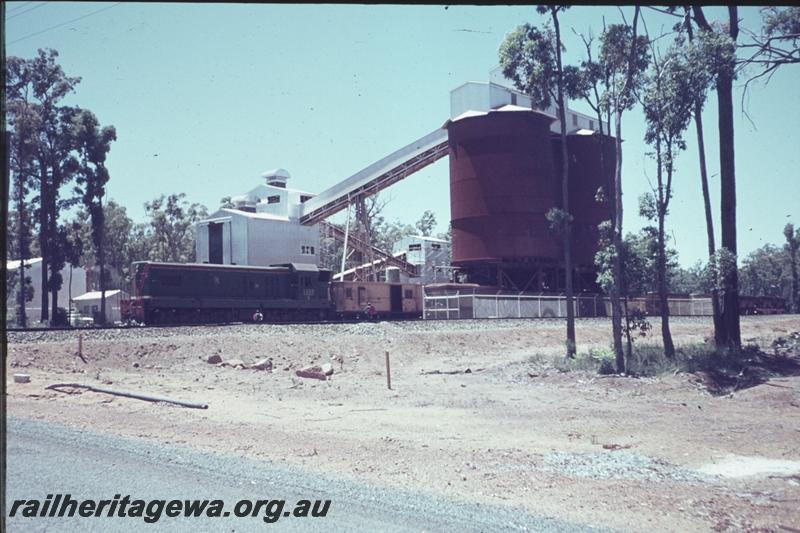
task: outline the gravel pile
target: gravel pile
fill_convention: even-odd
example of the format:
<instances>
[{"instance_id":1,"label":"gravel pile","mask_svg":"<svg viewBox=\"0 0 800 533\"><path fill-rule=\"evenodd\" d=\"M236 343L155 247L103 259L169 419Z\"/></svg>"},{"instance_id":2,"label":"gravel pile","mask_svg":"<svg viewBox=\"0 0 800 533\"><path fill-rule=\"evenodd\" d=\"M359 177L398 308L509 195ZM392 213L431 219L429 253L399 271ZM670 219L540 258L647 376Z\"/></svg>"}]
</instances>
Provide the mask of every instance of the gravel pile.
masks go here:
<instances>
[{"instance_id":1,"label":"gravel pile","mask_svg":"<svg viewBox=\"0 0 800 533\"><path fill-rule=\"evenodd\" d=\"M610 452L598 452L578 454L561 452L553 452L544 457L544 465L538 468L543 470L557 473L561 475L599 479L631 479L657 481L698 482L705 480L700 476L671 463L634 452L619 450Z\"/></svg>"}]
</instances>

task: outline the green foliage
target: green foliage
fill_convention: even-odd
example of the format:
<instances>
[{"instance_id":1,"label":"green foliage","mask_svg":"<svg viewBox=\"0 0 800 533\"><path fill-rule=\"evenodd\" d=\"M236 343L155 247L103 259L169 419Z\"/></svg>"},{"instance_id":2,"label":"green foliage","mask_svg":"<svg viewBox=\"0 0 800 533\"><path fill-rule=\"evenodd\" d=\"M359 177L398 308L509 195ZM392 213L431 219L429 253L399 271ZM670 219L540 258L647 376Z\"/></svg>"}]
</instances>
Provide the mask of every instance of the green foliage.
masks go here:
<instances>
[{"instance_id":1,"label":"green foliage","mask_svg":"<svg viewBox=\"0 0 800 533\"><path fill-rule=\"evenodd\" d=\"M147 239L149 243L149 259L153 261L178 262L195 262L195 247L194 224L208 216L207 209L199 204L186 202L184 192L179 194L161 195L153 200L145 203L145 210L149 220Z\"/></svg>"},{"instance_id":2,"label":"green foliage","mask_svg":"<svg viewBox=\"0 0 800 533\"><path fill-rule=\"evenodd\" d=\"M641 309L635 308L633 309L629 309L623 329L623 333L633 342L638 338L646 338L648 334L653 328L646 315Z\"/></svg>"},{"instance_id":3,"label":"green foliage","mask_svg":"<svg viewBox=\"0 0 800 533\"><path fill-rule=\"evenodd\" d=\"M630 84L626 84L632 46L634 45L633 34L633 28L625 24L612 24L607 26L600 38L600 53L597 67L589 66L589 80L596 79L607 80L608 89L603 98L605 108L624 110L630 110L635 103L634 95L643 82L643 74L649 65L650 59L648 48L649 42L646 36L637 35L635 43L636 47L634 57L630 65L632 75Z\"/></svg>"},{"instance_id":4,"label":"green foliage","mask_svg":"<svg viewBox=\"0 0 800 533\"><path fill-rule=\"evenodd\" d=\"M740 376L744 367L751 363L761 352L754 345L737 354L731 354L716 350L713 346L699 343L677 346L675 355L672 359L665 356L663 347L659 344L636 344L628 361L627 373L637 376L649 376L670 375L680 372L690 373L701 372L710 372L717 376L730 377ZM571 360L553 360L553 366L563 371L578 371L595 372L601 375L615 374L614 365L613 350L593 347L588 353L581 353Z\"/></svg>"},{"instance_id":5,"label":"green foliage","mask_svg":"<svg viewBox=\"0 0 800 533\"><path fill-rule=\"evenodd\" d=\"M574 218L570 213L560 208L553 207L545 214L545 218L549 221L550 229L557 233L560 233L564 231L568 223L572 222Z\"/></svg>"},{"instance_id":6,"label":"green foliage","mask_svg":"<svg viewBox=\"0 0 800 533\"><path fill-rule=\"evenodd\" d=\"M639 196L639 215L649 221L653 221L657 220L658 214L658 207L655 195L651 193L645 193Z\"/></svg>"},{"instance_id":7,"label":"green foliage","mask_svg":"<svg viewBox=\"0 0 800 533\"><path fill-rule=\"evenodd\" d=\"M104 258L106 266L119 275L122 288L128 287L130 283L130 265L133 261L141 259L131 255L134 249L132 239L134 222L127 216L126 209L110 198L103 207ZM91 223L89 213L84 206L77 212L73 221L73 241L77 242L82 252L82 264L89 268L95 268L99 266L99 261L96 247L90 244L96 231ZM107 280L112 277L110 273L106 273Z\"/></svg>"},{"instance_id":8,"label":"green foliage","mask_svg":"<svg viewBox=\"0 0 800 533\"><path fill-rule=\"evenodd\" d=\"M685 142L683 135L692 120L695 102L704 100L710 81L708 70L704 64L698 60L698 48L693 42L691 47L679 36L660 61L653 62L652 67L645 78L642 99L647 127L644 140L651 145L655 145L658 137L664 145L664 151L661 155L664 166L669 176L674 170L674 159L679 151L685 149Z\"/></svg>"},{"instance_id":9,"label":"green foliage","mask_svg":"<svg viewBox=\"0 0 800 533\"><path fill-rule=\"evenodd\" d=\"M786 246L781 247L768 244L755 250L743 258L739 271L740 293L746 295L780 297L785 298L787 302L791 302L792 279L791 258Z\"/></svg>"},{"instance_id":10,"label":"green foliage","mask_svg":"<svg viewBox=\"0 0 800 533\"><path fill-rule=\"evenodd\" d=\"M647 226L637 234L628 233L623 241L622 257L623 269L623 289L621 293L632 296L641 295L657 290L656 266L658 249L657 232L652 226ZM677 258L677 252L673 249L666 247L666 260L667 276L678 267Z\"/></svg>"},{"instance_id":11,"label":"green foliage","mask_svg":"<svg viewBox=\"0 0 800 533\"><path fill-rule=\"evenodd\" d=\"M765 33L770 36L785 36L795 42L800 40L800 7L793 6L782 8L773 6L761 8L763 19L763 28Z\"/></svg>"},{"instance_id":12,"label":"green foliage","mask_svg":"<svg viewBox=\"0 0 800 533\"><path fill-rule=\"evenodd\" d=\"M726 31L715 32L701 31L694 38L692 42L687 44L684 51L691 68L698 71L692 76L700 77L705 76L707 88L713 85L720 74L727 74L735 78L736 72L736 45Z\"/></svg>"},{"instance_id":13,"label":"green foliage","mask_svg":"<svg viewBox=\"0 0 800 533\"><path fill-rule=\"evenodd\" d=\"M74 264L79 260L80 250L70 238L71 231L61 223L60 213L83 200L89 206L94 226L102 227L101 199L108 176L104 163L110 142L117 138L113 127L99 128L97 120L92 113L78 107L62 105L62 100L74 90L81 78L67 76L56 62L58 54L55 50L40 50L33 59L9 57L5 63L6 119L10 134L10 169L15 177L13 201L19 218L23 222L36 207L40 251L43 258L43 266L49 274L46 286L55 299L63 281L60 272L67 262ZM76 179L79 186L72 197L62 198L61 193ZM42 294L42 319L48 315L47 291ZM19 241L16 254L26 255L29 249L26 242ZM38 194L30 198L27 190L36 187ZM101 238L97 234L93 242L100 244ZM21 230L17 236L24 236L26 230Z\"/></svg>"},{"instance_id":14,"label":"green foliage","mask_svg":"<svg viewBox=\"0 0 800 533\"><path fill-rule=\"evenodd\" d=\"M32 229L35 223L33 219L31 210L25 209L20 214L19 210L14 208L19 203L13 199L18 195L17 190L12 190L12 199L6 223L7 260L13 260L20 259L20 239L22 239L23 254L26 259L36 256L32 249L35 245L35 241ZM24 194L27 196L27 190Z\"/></svg>"},{"instance_id":15,"label":"green foliage","mask_svg":"<svg viewBox=\"0 0 800 533\"><path fill-rule=\"evenodd\" d=\"M552 361L555 367L565 371L588 371L602 373L611 374L615 373L614 365L615 357L613 351L605 348L591 348L588 353L578 353L575 358L567 359L560 358Z\"/></svg>"},{"instance_id":16,"label":"green foliage","mask_svg":"<svg viewBox=\"0 0 800 533\"><path fill-rule=\"evenodd\" d=\"M800 229L795 230L793 223L787 223L783 232L786 242L784 249L788 256L791 273L791 288L788 301L790 305L790 310L795 313L800 312L800 268L797 267L800 260L798 257L798 251L800 251Z\"/></svg>"},{"instance_id":17,"label":"green foliage","mask_svg":"<svg viewBox=\"0 0 800 533\"><path fill-rule=\"evenodd\" d=\"M705 264L698 260L695 264L688 268L675 267L668 272L668 287L670 292L684 294L696 293L709 294L715 286L712 276L713 270L713 265Z\"/></svg>"},{"instance_id":18,"label":"green foliage","mask_svg":"<svg viewBox=\"0 0 800 533\"><path fill-rule=\"evenodd\" d=\"M597 268L597 275L596 280L601 289L608 295L614 287L614 282L613 267L616 254L616 248L613 243L613 229L611 221L603 221L598 226L599 233L598 250L595 255L594 261Z\"/></svg>"},{"instance_id":19,"label":"green foliage","mask_svg":"<svg viewBox=\"0 0 800 533\"><path fill-rule=\"evenodd\" d=\"M425 236L431 236L433 230L436 226L437 223L435 215L432 211L426 210L422 215L420 219L415 223L415 227L419 234Z\"/></svg>"},{"instance_id":20,"label":"green foliage","mask_svg":"<svg viewBox=\"0 0 800 533\"><path fill-rule=\"evenodd\" d=\"M714 260L711 268L715 268L715 278L717 281L717 287L720 297L724 296L725 288L731 285L727 280L737 268L737 256L731 252L726 248L722 247L716 250Z\"/></svg>"},{"instance_id":21,"label":"green foliage","mask_svg":"<svg viewBox=\"0 0 800 533\"><path fill-rule=\"evenodd\" d=\"M555 98L558 83L556 58L554 46L555 36L550 28L540 29L530 24L525 24L518 27L506 36L499 50L499 60L504 76L513 81L516 88L530 96L534 107L542 109L547 109Z\"/></svg>"},{"instance_id":22,"label":"green foliage","mask_svg":"<svg viewBox=\"0 0 800 533\"><path fill-rule=\"evenodd\" d=\"M26 274L24 278L25 284L25 291L20 291L20 278L19 269L14 270L6 270L6 301L9 302L14 299L18 302L20 298L23 298L25 302L29 302L33 300L34 294L31 277ZM26 263L25 270L26 270L30 267Z\"/></svg>"}]
</instances>

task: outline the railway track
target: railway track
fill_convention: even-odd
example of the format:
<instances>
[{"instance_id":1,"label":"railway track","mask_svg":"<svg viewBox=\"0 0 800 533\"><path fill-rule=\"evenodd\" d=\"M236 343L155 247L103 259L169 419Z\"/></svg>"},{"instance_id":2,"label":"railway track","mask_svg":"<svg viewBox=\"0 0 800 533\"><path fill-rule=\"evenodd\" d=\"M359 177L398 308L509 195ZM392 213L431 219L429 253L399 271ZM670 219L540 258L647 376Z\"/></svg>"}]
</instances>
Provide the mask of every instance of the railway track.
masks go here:
<instances>
[{"instance_id":1,"label":"railway track","mask_svg":"<svg viewBox=\"0 0 800 533\"><path fill-rule=\"evenodd\" d=\"M352 319L348 320L308 321L254 322L228 322L212 323L190 324L163 324L141 325L116 325L73 327L64 326L60 327L42 327L6 328L6 332L34 333L37 332L68 331L72 332L77 331L130 330L163 329L170 328L193 328L214 327L239 326L280 325L323 325L350 324L368 322L364 320L359 320ZM418 320L416 319L403 319L406 320Z\"/></svg>"},{"instance_id":2,"label":"railway track","mask_svg":"<svg viewBox=\"0 0 800 533\"><path fill-rule=\"evenodd\" d=\"M210 328L232 326L249 326L256 327L264 325L278 326L283 325L289 326L302 325L336 325L369 323L369 320L357 319L340 319L336 320L312 321L306 320L271 322L231 322L188 324L119 325L75 327L47 327L5 328L8 333L28 333L62 331L75 332L87 332L111 330L137 330L179 328ZM440 322L460 322L473 320L481 322L510 321L565 321L565 317L500 317L479 319L469 318L431 318L427 319L417 318L394 318L387 322L419 322L423 323ZM670 318L706 320L711 317L708 315L674 315ZM611 317L576 317L576 321L605 321ZM652 320L658 319L658 316L651 316ZM382 323L388 320L377 320Z\"/></svg>"}]
</instances>

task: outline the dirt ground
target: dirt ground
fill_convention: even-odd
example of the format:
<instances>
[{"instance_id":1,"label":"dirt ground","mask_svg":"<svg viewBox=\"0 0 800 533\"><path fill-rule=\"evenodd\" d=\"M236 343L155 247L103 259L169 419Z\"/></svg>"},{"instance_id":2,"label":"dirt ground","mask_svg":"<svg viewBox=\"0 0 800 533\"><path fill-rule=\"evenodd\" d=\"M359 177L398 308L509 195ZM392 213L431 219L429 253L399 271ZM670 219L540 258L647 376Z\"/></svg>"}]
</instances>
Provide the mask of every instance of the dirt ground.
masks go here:
<instances>
[{"instance_id":1,"label":"dirt ground","mask_svg":"<svg viewBox=\"0 0 800 533\"><path fill-rule=\"evenodd\" d=\"M521 505L534 513L629 531L800 531L800 376L775 377L762 384L725 395L710 395L700 376L682 373L654 378L634 378L559 371L551 363L563 348L563 322L503 321L494 323L372 324L349 326L243 326L150 336L147 329L134 336L88 333L82 343L86 364L76 357L76 334L56 341L10 338L8 361L8 415L54 421L76 427L297 464L328 475L351 477L498 505ZM210 404L207 410L194 410L89 392L67 394L43 388L59 382L78 382ZM800 331L800 316L742 317L743 338L767 348L775 338ZM676 345L701 342L711 334L710 320L686 319L672 324ZM594 320L578 323L579 352L608 344L609 324ZM269 356L274 362L273 372L215 366L205 361L213 354L250 363ZM303 366L330 362L335 370L329 381L297 378L294 372ZM386 388L384 351L391 353L392 391ZM31 383L13 383L13 373L30 373Z\"/></svg>"}]
</instances>

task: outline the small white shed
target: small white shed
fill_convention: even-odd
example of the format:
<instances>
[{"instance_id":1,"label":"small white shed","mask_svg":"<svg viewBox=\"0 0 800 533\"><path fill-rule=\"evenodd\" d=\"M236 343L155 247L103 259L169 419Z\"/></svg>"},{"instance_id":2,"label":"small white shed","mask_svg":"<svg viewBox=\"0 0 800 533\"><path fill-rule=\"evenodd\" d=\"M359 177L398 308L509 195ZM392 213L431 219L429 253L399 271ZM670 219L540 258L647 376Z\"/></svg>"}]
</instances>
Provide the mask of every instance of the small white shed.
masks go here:
<instances>
[{"instance_id":1,"label":"small white shed","mask_svg":"<svg viewBox=\"0 0 800 533\"><path fill-rule=\"evenodd\" d=\"M72 300L81 315L95 319L99 316L101 305L101 291L91 291L77 297ZM106 322L110 323L121 321L121 301L126 300L130 298L129 294L121 290L116 289L105 291L106 299Z\"/></svg>"}]
</instances>

